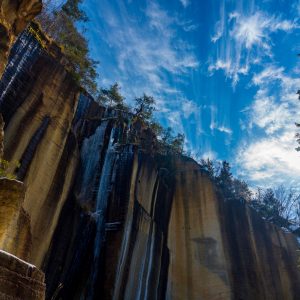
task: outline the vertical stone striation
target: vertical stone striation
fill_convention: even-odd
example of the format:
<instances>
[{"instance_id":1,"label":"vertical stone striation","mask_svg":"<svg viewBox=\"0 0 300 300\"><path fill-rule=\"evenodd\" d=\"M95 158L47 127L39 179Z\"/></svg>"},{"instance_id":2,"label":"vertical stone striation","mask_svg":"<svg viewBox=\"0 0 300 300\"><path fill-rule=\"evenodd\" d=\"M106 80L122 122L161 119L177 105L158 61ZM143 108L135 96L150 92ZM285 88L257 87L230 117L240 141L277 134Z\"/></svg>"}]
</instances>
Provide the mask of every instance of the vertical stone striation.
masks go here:
<instances>
[{"instance_id":1,"label":"vertical stone striation","mask_svg":"<svg viewBox=\"0 0 300 300\"><path fill-rule=\"evenodd\" d=\"M299 246L295 237L293 234L286 232L274 225L266 222L254 211L243 203L236 201L231 201L227 202L220 202L220 218L222 221L222 236L224 243L225 252L229 263L228 267L230 271L233 299L297 299L300 292L300 280L299 269L297 269L297 250Z\"/></svg>"},{"instance_id":2,"label":"vertical stone striation","mask_svg":"<svg viewBox=\"0 0 300 300\"><path fill-rule=\"evenodd\" d=\"M192 159L176 159L176 181L169 227L168 246L170 250L170 259L167 292L167 299L231 299L231 288L229 280L229 276L228 263L225 258L224 247L222 239L222 227L221 220L218 210L218 204L219 200L214 189L213 185L207 176Z\"/></svg>"},{"instance_id":3,"label":"vertical stone striation","mask_svg":"<svg viewBox=\"0 0 300 300\"><path fill-rule=\"evenodd\" d=\"M31 244L30 221L28 216L23 209L22 206L24 199L25 191L22 183L14 180L10 180L2 177L0 180L0 248L17 256L25 260L29 259Z\"/></svg>"},{"instance_id":4,"label":"vertical stone striation","mask_svg":"<svg viewBox=\"0 0 300 300\"><path fill-rule=\"evenodd\" d=\"M18 34L23 30L24 30L31 20L41 11L42 7L42 0L0 0L0 34L1 38L0 45L0 78L6 65L8 55L11 47Z\"/></svg>"},{"instance_id":5,"label":"vertical stone striation","mask_svg":"<svg viewBox=\"0 0 300 300\"><path fill-rule=\"evenodd\" d=\"M32 253L30 261L39 267L47 250L55 228L61 208L68 195L74 176L78 158L77 143L71 129L80 90L70 75L59 62L53 55L49 55L40 43L30 31L26 30L19 38L12 50L12 55L5 72L0 87L0 106L5 122L5 137L4 141L5 151L5 159L20 162L20 167L15 171L19 179L23 180L26 186L24 205L25 210L29 213L31 219L32 243Z\"/></svg>"},{"instance_id":6,"label":"vertical stone striation","mask_svg":"<svg viewBox=\"0 0 300 300\"><path fill-rule=\"evenodd\" d=\"M154 153L153 134L135 122L130 114L101 107L88 96L81 95L78 101L79 89L61 63L59 52L50 55L36 39L32 32L26 30L13 48L8 66L0 84L0 107L5 123L4 155L7 160L20 160L21 166L15 172L27 184L24 206L31 218L33 242L30 259L46 272L47 299L262 299L295 299L299 296L300 276L297 266L296 250L298 246L295 237L267 223L243 203L231 201L226 203L206 174L194 160L178 155L162 156ZM25 257L28 253L25 242L21 246L17 240L27 241L25 226L1 221L8 214L14 216L21 212L20 200L14 202L6 201L10 196L4 196L0 208L0 232L7 245ZM22 224L27 223L25 214L23 218Z\"/></svg>"},{"instance_id":7,"label":"vertical stone striation","mask_svg":"<svg viewBox=\"0 0 300 300\"><path fill-rule=\"evenodd\" d=\"M224 201L222 195L217 191L208 177L193 160L178 159L176 163L176 181L168 233L168 244L170 256L167 291L167 299L243 299L247 300L256 299L297 299L300 291L300 273L297 267L297 250L299 246L294 235L266 222L254 211L244 203L237 201Z\"/></svg>"},{"instance_id":8,"label":"vertical stone striation","mask_svg":"<svg viewBox=\"0 0 300 300\"><path fill-rule=\"evenodd\" d=\"M0 160L2 159L4 151L3 141L4 139L4 123L2 115L0 113Z\"/></svg>"}]
</instances>

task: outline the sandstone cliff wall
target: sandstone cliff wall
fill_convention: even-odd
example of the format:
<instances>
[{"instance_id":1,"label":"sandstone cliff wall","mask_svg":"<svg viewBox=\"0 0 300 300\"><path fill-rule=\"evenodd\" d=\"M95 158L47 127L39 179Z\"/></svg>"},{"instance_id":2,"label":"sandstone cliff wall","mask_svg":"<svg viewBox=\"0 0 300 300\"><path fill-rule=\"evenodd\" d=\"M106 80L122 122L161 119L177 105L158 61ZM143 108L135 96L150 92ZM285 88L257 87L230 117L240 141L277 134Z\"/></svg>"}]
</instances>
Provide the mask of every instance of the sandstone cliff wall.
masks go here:
<instances>
[{"instance_id":1,"label":"sandstone cliff wall","mask_svg":"<svg viewBox=\"0 0 300 300\"><path fill-rule=\"evenodd\" d=\"M219 213L218 207L221 200L217 197L215 189L205 172L192 160L181 160L176 161L176 182L174 195L172 203L171 217L169 226L168 245L170 252L170 260L168 276L167 299L230 299L232 289L229 278L230 274L229 266L230 262L225 258L224 246L222 238L222 217Z\"/></svg>"},{"instance_id":2,"label":"sandstone cliff wall","mask_svg":"<svg viewBox=\"0 0 300 300\"><path fill-rule=\"evenodd\" d=\"M297 299L299 294L300 276L296 260L297 241L294 236L268 224L243 203L224 200L204 171L191 159L176 155L165 156L153 153L152 136L138 124L134 123L130 114L100 107L89 97L81 95L78 101L79 90L58 59L48 54L30 32L26 31L14 47L9 63L0 85L0 108L5 121L4 157L8 159L20 161L21 166L14 170L19 179L24 180L26 188L24 206L31 219L33 240L30 261L42 267L46 274L47 299L153 299ZM13 236L18 230L15 224L2 230L11 241L10 247L17 247L18 243ZM139 137L132 143L133 132ZM6 201L2 211L10 207ZM14 207L11 213L15 214L18 209Z\"/></svg>"},{"instance_id":3,"label":"sandstone cliff wall","mask_svg":"<svg viewBox=\"0 0 300 300\"><path fill-rule=\"evenodd\" d=\"M168 245L170 253L170 259L168 276L167 299L287 299L297 299L300 291L300 274L297 268L297 250L299 246L294 235L266 222L254 211L244 203L237 201L225 201L204 172L191 160L177 162L177 172L168 236Z\"/></svg>"},{"instance_id":4,"label":"sandstone cliff wall","mask_svg":"<svg viewBox=\"0 0 300 300\"><path fill-rule=\"evenodd\" d=\"M0 106L5 122L5 136L4 140L5 150L4 158L8 160L20 162L20 167L14 171L18 179L24 181L26 188L24 207L31 219L32 245L32 254L29 261L40 266L49 245L60 211L69 191L77 164L77 157L76 142L71 131L71 125L76 109L79 93L79 89L71 77L64 68L53 56L48 54L30 32L25 30L12 50L12 56L2 80L2 86L0 100Z\"/></svg>"},{"instance_id":5,"label":"sandstone cliff wall","mask_svg":"<svg viewBox=\"0 0 300 300\"><path fill-rule=\"evenodd\" d=\"M10 180L2 177L0 180L0 245L1 249L17 256L22 259L26 260L29 258L31 251L31 240L30 221L29 217L22 207L25 194L24 185L20 182L14 180Z\"/></svg>"},{"instance_id":6,"label":"sandstone cliff wall","mask_svg":"<svg viewBox=\"0 0 300 300\"><path fill-rule=\"evenodd\" d=\"M0 47L0 78L2 74L7 62L7 58L11 47L17 36L28 24L42 9L42 0L0 0L0 34L1 38Z\"/></svg>"},{"instance_id":7,"label":"sandstone cliff wall","mask_svg":"<svg viewBox=\"0 0 300 300\"><path fill-rule=\"evenodd\" d=\"M276 226L266 222L255 212L243 203L237 201L221 202L220 203L220 217L222 221L222 237L227 261L229 262L230 278L232 289L232 298L237 299L297 299L300 292L299 275L299 268L297 268L297 260L299 245L294 235L284 231Z\"/></svg>"},{"instance_id":8,"label":"sandstone cliff wall","mask_svg":"<svg viewBox=\"0 0 300 300\"><path fill-rule=\"evenodd\" d=\"M7 300L23 300L27 299L34 300L41 300L45 299L45 295L44 274L34 266L29 264L15 256L12 255L4 251L0 250L0 299Z\"/></svg>"}]
</instances>

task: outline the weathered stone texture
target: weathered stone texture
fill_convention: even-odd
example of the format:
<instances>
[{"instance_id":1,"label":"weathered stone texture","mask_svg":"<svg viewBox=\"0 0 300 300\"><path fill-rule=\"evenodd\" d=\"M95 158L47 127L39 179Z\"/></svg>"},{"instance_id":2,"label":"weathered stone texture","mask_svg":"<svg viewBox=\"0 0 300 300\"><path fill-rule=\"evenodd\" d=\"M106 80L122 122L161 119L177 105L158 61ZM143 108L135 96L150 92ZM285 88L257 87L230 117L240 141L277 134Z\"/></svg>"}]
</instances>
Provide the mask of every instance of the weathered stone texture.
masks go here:
<instances>
[{"instance_id":1,"label":"weathered stone texture","mask_svg":"<svg viewBox=\"0 0 300 300\"><path fill-rule=\"evenodd\" d=\"M42 0L0 0L0 38L1 36L0 45L0 78L2 74L6 64L9 51L16 37L41 10L42 8Z\"/></svg>"},{"instance_id":2,"label":"weathered stone texture","mask_svg":"<svg viewBox=\"0 0 300 300\"><path fill-rule=\"evenodd\" d=\"M246 300L259 299L297 299L300 292L300 272L297 268L297 250L299 246L295 236L265 221L252 209L240 201L225 201L207 176L193 160L180 160L176 164L176 182L168 234L168 245L170 253L170 260L168 276L167 299L241 299Z\"/></svg>"},{"instance_id":3,"label":"weathered stone texture","mask_svg":"<svg viewBox=\"0 0 300 300\"><path fill-rule=\"evenodd\" d=\"M18 179L23 180L26 186L26 191L24 203L24 208L30 214L33 240L32 256L30 261L40 266L48 247L59 216L60 211L69 191L77 164L76 142L70 131L78 99L78 88L67 72L50 57L41 57L32 68L35 75L32 79L34 84L28 81L28 85L32 84L32 89L21 99L23 95L19 94L19 99L23 100L10 119L6 126L4 143L5 147L5 158L10 161L18 161L21 165L17 172Z\"/></svg>"},{"instance_id":4,"label":"weathered stone texture","mask_svg":"<svg viewBox=\"0 0 300 300\"><path fill-rule=\"evenodd\" d=\"M24 200L25 192L23 183L15 180L10 180L2 177L0 180L0 248L17 256L25 260L29 259L30 254L31 242L30 221L29 217L22 207L22 205Z\"/></svg>"},{"instance_id":5,"label":"weathered stone texture","mask_svg":"<svg viewBox=\"0 0 300 300\"><path fill-rule=\"evenodd\" d=\"M245 300L282 299L288 300L297 299L300 293L300 274L297 268L296 252L298 245L295 237L264 221L246 205L238 201L225 201L203 169L192 159L178 155L155 155L151 136L144 134L142 144L151 146L140 147L136 145L143 128L135 128L130 115L113 110L100 107L89 97L81 97L78 105L79 89L70 75L58 61L43 50L30 32L26 32L14 52L16 56L27 53L20 68L12 63L9 72L20 72L3 88L4 92L0 105L5 123L4 157L8 160L18 160L21 166L14 171L19 179L24 181L26 188L24 207L31 218L33 242L30 260L46 272L47 299L201 299L214 300L241 299ZM5 189L8 183L4 179L0 210L0 232L9 250L23 257L30 252L26 245L30 239L26 227L28 217L22 210L22 188L17 184ZM29 45L30 51L23 49L24 45ZM10 78L7 70L3 77ZM133 132L137 137L131 139Z\"/></svg>"},{"instance_id":6,"label":"weathered stone texture","mask_svg":"<svg viewBox=\"0 0 300 300\"><path fill-rule=\"evenodd\" d=\"M231 288L229 280L229 274L228 263L225 257L223 241L222 240L221 221L218 211L218 199L212 183L193 160L184 160L178 159L176 163L176 181L171 213L168 236L168 246L170 250L170 260L168 278L167 295L167 299L230 299L231 295Z\"/></svg>"},{"instance_id":7,"label":"weathered stone texture","mask_svg":"<svg viewBox=\"0 0 300 300\"><path fill-rule=\"evenodd\" d=\"M45 293L44 276L43 272L39 271L35 266L31 265L8 253L0 250L0 300L41 300L45 299Z\"/></svg>"},{"instance_id":8,"label":"weathered stone texture","mask_svg":"<svg viewBox=\"0 0 300 300\"><path fill-rule=\"evenodd\" d=\"M4 130L3 132L4 127L4 123L2 115L0 113L0 160L2 159L4 150L3 146L4 134Z\"/></svg>"}]
</instances>

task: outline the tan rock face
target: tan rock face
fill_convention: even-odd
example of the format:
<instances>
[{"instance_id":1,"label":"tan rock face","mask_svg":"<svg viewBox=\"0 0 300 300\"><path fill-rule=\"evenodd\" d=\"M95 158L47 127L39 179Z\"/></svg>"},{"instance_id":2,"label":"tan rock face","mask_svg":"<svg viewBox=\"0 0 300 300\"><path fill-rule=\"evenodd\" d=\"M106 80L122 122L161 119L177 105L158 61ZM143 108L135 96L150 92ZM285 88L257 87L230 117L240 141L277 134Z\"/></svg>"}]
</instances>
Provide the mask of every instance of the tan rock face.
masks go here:
<instances>
[{"instance_id":1,"label":"tan rock face","mask_svg":"<svg viewBox=\"0 0 300 300\"><path fill-rule=\"evenodd\" d=\"M23 300L27 299L34 300L41 300L45 299L45 295L44 274L35 267L4 251L0 250L0 299L7 300Z\"/></svg>"},{"instance_id":2,"label":"tan rock face","mask_svg":"<svg viewBox=\"0 0 300 300\"><path fill-rule=\"evenodd\" d=\"M0 113L0 160L2 159L3 155L3 151L4 151L3 147L4 133L3 128L4 130L4 123L2 115Z\"/></svg>"},{"instance_id":3,"label":"tan rock face","mask_svg":"<svg viewBox=\"0 0 300 300\"><path fill-rule=\"evenodd\" d=\"M226 202L220 201L219 204L220 218L222 221L222 236L224 248L230 271L230 279L233 298L236 299L297 299L300 292L300 271L297 267L297 250L299 246L294 235L286 232L275 226L264 221L258 214L248 207L238 201L230 201Z\"/></svg>"},{"instance_id":4,"label":"tan rock face","mask_svg":"<svg viewBox=\"0 0 300 300\"><path fill-rule=\"evenodd\" d=\"M170 260L168 278L167 295L167 299L230 299L231 291L228 263L225 257L221 226L222 226L218 211L218 200L212 184L205 174L200 171L199 167L194 161L190 160L184 161L178 160L176 163L176 183L172 206L168 237L168 246L170 250Z\"/></svg>"},{"instance_id":5,"label":"tan rock face","mask_svg":"<svg viewBox=\"0 0 300 300\"><path fill-rule=\"evenodd\" d=\"M70 131L72 121L76 108L78 97L78 87L63 68L53 59L49 57L41 57L32 68L36 75L32 80L32 89L25 96L20 107L16 111L8 123L5 132L5 158L10 161L18 161L22 165L16 172L19 180L23 180L26 188L24 207L30 216L33 240L32 256L30 261L39 266L47 250L60 213L61 208L67 196L74 177L74 171L77 165L77 157L76 142Z\"/></svg>"},{"instance_id":6,"label":"tan rock face","mask_svg":"<svg viewBox=\"0 0 300 300\"><path fill-rule=\"evenodd\" d=\"M225 201L203 170L193 160L178 156L164 156L147 154L126 143L126 136L116 139L128 129L118 127L114 112L108 115L93 102L79 102L80 117L74 118L78 100L78 87L58 60L42 51L35 51L34 61L9 88L1 107L6 124L5 131L5 159L20 161L20 167L15 170L19 179L24 181L26 188L24 207L31 218L33 243L30 261L42 267L46 274L48 298L71 299L228 299L258 300L269 299L296 299L300 293L300 275L297 266L296 250L298 246L295 237L267 223L244 204L236 201ZM17 185L8 186L8 182L3 180L0 210L0 229L1 243L10 251L24 257L29 253L28 217L21 208L23 190ZM30 45L39 46L29 35ZM150 142L145 134L145 145Z\"/></svg>"},{"instance_id":7,"label":"tan rock face","mask_svg":"<svg viewBox=\"0 0 300 300\"><path fill-rule=\"evenodd\" d=\"M17 256L24 260L28 259L30 254L31 242L30 221L29 216L25 212L22 206L24 200L25 192L23 183L14 180L10 180L2 177L0 180L0 248Z\"/></svg>"},{"instance_id":8,"label":"tan rock face","mask_svg":"<svg viewBox=\"0 0 300 300\"><path fill-rule=\"evenodd\" d=\"M7 58L10 48L14 41L16 37L41 10L42 8L42 0L0 0L0 34L1 38L0 45L0 78L7 62Z\"/></svg>"},{"instance_id":9,"label":"tan rock face","mask_svg":"<svg viewBox=\"0 0 300 300\"><path fill-rule=\"evenodd\" d=\"M168 234L168 245L170 253L170 258L166 299L242 299L246 300L257 299L296 299L300 292L300 273L297 267L297 250L299 246L294 235L285 232L275 226L264 221L257 213L240 201L224 201L221 195L217 193L214 186L206 174L202 173L195 162L179 160L176 164L177 173Z\"/></svg>"}]
</instances>

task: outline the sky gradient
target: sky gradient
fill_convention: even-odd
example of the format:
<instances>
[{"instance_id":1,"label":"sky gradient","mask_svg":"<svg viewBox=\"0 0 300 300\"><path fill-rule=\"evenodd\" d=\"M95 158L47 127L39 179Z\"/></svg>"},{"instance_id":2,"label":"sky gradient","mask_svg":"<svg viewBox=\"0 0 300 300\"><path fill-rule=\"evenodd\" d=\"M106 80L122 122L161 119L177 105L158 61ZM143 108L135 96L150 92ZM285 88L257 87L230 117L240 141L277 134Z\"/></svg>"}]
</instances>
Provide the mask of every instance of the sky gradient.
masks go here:
<instances>
[{"instance_id":1,"label":"sky gradient","mask_svg":"<svg viewBox=\"0 0 300 300\"><path fill-rule=\"evenodd\" d=\"M293 150L297 147L294 136L296 131L294 123L300 120L300 104L295 93L300 87L300 58L296 56L300 51L300 1L278 0L245 1L191 0L148 0L85 0L83 6L90 20L86 27L85 33L89 40L92 57L100 62L98 69L100 86L107 87L115 82L119 83L129 106L134 98L144 93L154 96L157 101L156 118L165 126L171 126L175 132L185 133L186 139L186 149L195 158L208 157L220 160L228 160L231 164L235 175L246 180L253 186L267 187L281 184L294 185L300 183L300 153Z\"/></svg>"}]
</instances>

